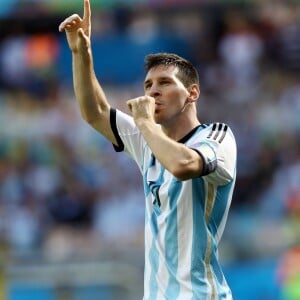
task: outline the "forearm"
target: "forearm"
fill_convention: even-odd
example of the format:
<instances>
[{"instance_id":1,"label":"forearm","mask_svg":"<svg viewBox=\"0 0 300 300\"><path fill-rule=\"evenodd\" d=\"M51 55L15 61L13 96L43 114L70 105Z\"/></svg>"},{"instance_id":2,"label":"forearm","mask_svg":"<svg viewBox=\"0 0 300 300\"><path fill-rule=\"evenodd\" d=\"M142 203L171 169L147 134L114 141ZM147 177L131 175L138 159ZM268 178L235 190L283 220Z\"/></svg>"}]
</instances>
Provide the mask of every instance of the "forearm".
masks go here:
<instances>
[{"instance_id":1,"label":"forearm","mask_svg":"<svg viewBox=\"0 0 300 300\"><path fill-rule=\"evenodd\" d=\"M201 158L197 152L187 147L183 144L177 142L168 137L161 129L156 123L149 121L143 121L138 126L147 143L152 151L154 155L163 166L175 176L180 179L184 180L199 176L201 174L203 165Z\"/></svg>"},{"instance_id":2,"label":"forearm","mask_svg":"<svg viewBox=\"0 0 300 300\"><path fill-rule=\"evenodd\" d=\"M82 116L88 123L92 123L97 120L103 111L107 111L109 107L106 97L96 77L94 70L92 54L90 48L85 51L77 52L72 54L73 72L73 80L75 95L79 104L80 109Z\"/></svg>"}]
</instances>

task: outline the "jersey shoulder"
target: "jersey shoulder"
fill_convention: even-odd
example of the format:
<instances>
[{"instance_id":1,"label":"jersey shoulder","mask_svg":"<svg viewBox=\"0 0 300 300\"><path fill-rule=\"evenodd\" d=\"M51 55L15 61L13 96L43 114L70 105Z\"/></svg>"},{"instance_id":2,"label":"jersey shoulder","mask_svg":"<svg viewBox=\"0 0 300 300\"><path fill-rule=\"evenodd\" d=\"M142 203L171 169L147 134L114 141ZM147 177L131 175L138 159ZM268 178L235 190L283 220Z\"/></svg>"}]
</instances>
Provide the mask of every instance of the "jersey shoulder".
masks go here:
<instances>
[{"instance_id":1,"label":"jersey shoulder","mask_svg":"<svg viewBox=\"0 0 300 300\"><path fill-rule=\"evenodd\" d=\"M211 123L208 123L202 124L203 129L204 127L203 134L205 134L206 139L214 141L220 144L221 144L228 135L233 136L231 129L228 124L220 122L215 122Z\"/></svg>"}]
</instances>

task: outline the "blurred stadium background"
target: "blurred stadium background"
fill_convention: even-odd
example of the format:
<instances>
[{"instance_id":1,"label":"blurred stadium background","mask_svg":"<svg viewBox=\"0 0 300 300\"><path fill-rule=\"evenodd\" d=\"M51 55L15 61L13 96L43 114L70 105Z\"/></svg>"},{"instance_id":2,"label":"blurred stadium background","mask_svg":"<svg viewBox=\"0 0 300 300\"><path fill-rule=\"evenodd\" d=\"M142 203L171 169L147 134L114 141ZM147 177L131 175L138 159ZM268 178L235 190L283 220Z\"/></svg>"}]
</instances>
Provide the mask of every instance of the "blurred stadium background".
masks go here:
<instances>
[{"instance_id":1,"label":"blurred stadium background","mask_svg":"<svg viewBox=\"0 0 300 300\"><path fill-rule=\"evenodd\" d=\"M1 0L0 19L0 269L0 299L15 300L141 300L143 273L143 237L144 211L142 183L136 167L128 158L113 151L112 147L80 118L72 87L71 56L63 34L58 32L58 24L71 13L82 13L82 0ZM93 47L96 72L113 104L126 110L125 101L142 93L144 55L151 52L164 51L175 52L188 58L197 65L201 78L201 100L199 104L199 117L202 122L219 121L228 123L235 133L238 144L238 177L231 210L219 253L235 300L300 300L300 36L300 6L298 1L136 0L91 0L93 19Z\"/></svg>"}]
</instances>

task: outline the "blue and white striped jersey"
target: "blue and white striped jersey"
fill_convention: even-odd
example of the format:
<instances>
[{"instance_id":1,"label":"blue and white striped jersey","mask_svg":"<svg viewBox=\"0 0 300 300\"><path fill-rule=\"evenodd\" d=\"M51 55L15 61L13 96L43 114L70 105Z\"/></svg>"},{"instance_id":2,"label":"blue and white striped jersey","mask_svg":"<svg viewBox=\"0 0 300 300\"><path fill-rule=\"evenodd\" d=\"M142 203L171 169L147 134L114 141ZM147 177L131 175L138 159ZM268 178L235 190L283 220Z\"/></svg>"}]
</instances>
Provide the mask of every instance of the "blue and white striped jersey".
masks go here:
<instances>
[{"instance_id":1,"label":"blue and white striped jersey","mask_svg":"<svg viewBox=\"0 0 300 300\"><path fill-rule=\"evenodd\" d=\"M144 300L224 300L232 299L231 292L226 282L218 260L218 245L224 229L230 205L236 176L236 143L231 130L226 124L218 123L199 126L179 142L200 152L205 156L206 148L212 149L217 159L217 168L208 175L184 181L180 181L164 168L153 155L151 151L132 118L118 110L111 110L111 125L118 142L117 151L125 151L135 160L143 176L146 205L145 230L145 261L144 284Z\"/></svg>"}]
</instances>

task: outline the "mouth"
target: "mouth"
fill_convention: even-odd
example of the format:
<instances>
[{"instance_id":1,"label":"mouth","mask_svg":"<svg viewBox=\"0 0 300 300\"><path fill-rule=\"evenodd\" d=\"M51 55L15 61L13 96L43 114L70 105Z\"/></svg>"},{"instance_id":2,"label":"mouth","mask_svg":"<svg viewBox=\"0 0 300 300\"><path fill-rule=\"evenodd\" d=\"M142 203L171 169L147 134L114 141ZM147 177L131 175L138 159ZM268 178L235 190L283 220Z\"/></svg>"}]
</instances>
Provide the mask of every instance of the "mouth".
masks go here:
<instances>
[{"instance_id":1,"label":"mouth","mask_svg":"<svg viewBox=\"0 0 300 300\"><path fill-rule=\"evenodd\" d=\"M156 110L161 108L163 105L163 104L159 102L155 102L155 108Z\"/></svg>"},{"instance_id":2,"label":"mouth","mask_svg":"<svg viewBox=\"0 0 300 300\"><path fill-rule=\"evenodd\" d=\"M155 113L157 114L159 112L162 105L161 103L157 102L155 102Z\"/></svg>"}]
</instances>

